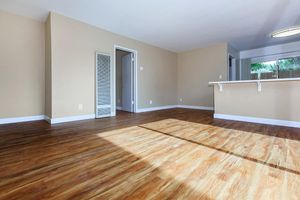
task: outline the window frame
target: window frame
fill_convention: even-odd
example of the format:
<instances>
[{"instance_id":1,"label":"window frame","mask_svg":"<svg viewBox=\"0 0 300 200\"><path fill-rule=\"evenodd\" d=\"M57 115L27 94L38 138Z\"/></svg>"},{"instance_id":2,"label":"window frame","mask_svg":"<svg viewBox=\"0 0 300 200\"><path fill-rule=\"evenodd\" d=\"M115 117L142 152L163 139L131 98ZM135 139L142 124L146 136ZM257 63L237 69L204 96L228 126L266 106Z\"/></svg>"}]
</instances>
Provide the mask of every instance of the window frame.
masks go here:
<instances>
[{"instance_id":1,"label":"window frame","mask_svg":"<svg viewBox=\"0 0 300 200\"><path fill-rule=\"evenodd\" d=\"M253 58L250 58L250 76L252 75L251 70L252 64L265 62L276 61L277 70L276 71L276 78L274 76L274 80L275 79L280 79L279 75L280 71L279 60L300 57L300 53L298 50L297 52L293 52L281 54L278 54L265 56ZM292 79L296 77L288 77L290 78L285 78L288 79ZM257 79L252 79L255 80ZM298 78L300 78L299 76Z\"/></svg>"}]
</instances>

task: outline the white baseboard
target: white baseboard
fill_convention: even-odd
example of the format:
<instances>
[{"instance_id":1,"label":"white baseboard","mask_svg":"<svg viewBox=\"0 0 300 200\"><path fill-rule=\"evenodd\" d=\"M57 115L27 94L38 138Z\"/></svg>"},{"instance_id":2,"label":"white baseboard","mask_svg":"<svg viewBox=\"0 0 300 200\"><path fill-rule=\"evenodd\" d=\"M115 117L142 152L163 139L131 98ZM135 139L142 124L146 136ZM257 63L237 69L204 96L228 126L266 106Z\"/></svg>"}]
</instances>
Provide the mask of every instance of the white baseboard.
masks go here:
<instances>
[{"instance_id":1,"label":"white baseboard","mask_svg":"<svg viewBox=\"0 0 300 200\"><path fill-rule=\"evenodd\" d=\"M154 111L163 110L168 109L177 108L177 105L170 105L166 106L162 106L156 107L146 108L138 109L137 113L149 112Z\"/></svg>"},{"instance_id":2,"label":"white baseboard","mask_svg":"<svg viewBox=\"0 0 300 200\"><path fill-rule=\"evenodd\" d=\"M274 119L262 118L250 117L234 115L218 114L214 114L214 118L220 119L231 120L247 122L263 124L274 125L291 127L300 128L300 122L295 121L291 121Z\"/></svg>"},{"instance_id":3,"label":"white baseboard","mask_svg":"<svg viewBox=\"0 0 300 200\"><path fill-rule=\"evenodd\" d=\"M33 121L44 120L45 118L45 116L43 115L39 115L35 116L28 116L24 117L8 118L0 118L0 124L8 124L12 123L27 122Z\"/></svg>"},{"instance_id":4,"label":"white baseboard","mask_svg":"<svg viewBox=\"0 0 300 200\"><path fill-rule=\"evenodd\" d=\"M54 118L50 119L48 117L48 120L46 119L49 123L49 120L51 124L55 124L60 123L69 122L83 120L91 119L95 119L95 114L87 114L89 115L85 115L71 116L58 118Z\"/></svg>"},{"instance_id":5,"label":"white baseboard","mask_svg":"<svg viewBox=\"0 0 300 200\"><path fill-rule=\"evenodd\" d=\"M89 119L93 119L95 118L95 114L89 114L89 115L69 116L70 117L52 118L52 119L49 117L44 115L32 116L23 117L11 118L0 118L0 124L7 124L12 123L25 122L41 120L46 120L48 123L53 124L68 122L83 120ZM163 106L147 108L138 109L137 112L138 113L155 111L168 109L179 108L199 109L202 110L213 110L213 108L211 107L198 106L178 105L169 105L167 106ZM118 110L121 107L117 107Z\"/></svg>"},{"instance_id":6,"label":"white baseboard","mask_svg":"<svg viewBox=\"0 0 300 200\"><path fill-rule=\"evenodd\" d=\"M206 110L214 110L214 108L212 107L198 106L182 105L170 105L166 106L163 106L147 108L138 109L138 113L147 112L155 111L160 110L170 109L177 108L185 108L189 109Z\"/></svg>"},{"instance_id":7,"label":"white baseboard","mask_svg":"<svg viewBox=\"0 0 300 200\"><path fill-rule=\"evenodd\" d=\"M215 109L212 107L201 106L197 106L183 105L179 105L176 107L181 108L193 109L202 110L208 110L212 111Z\"/></svg>"},{"instance_id":8,"label":"white baseboard","mask_svg":"<svg viewBox=\"0 0 300 200\"><path fill-rule=\"evenodd\" d=\"M123 108L119 106L118 107L117 105L116 110L122 110Z\"/></svg>"},{"instance_id":9,"label":"white baseboard","mask_svg":"<svg viewBox=\"0 0 300 200\"><path fill-rule=\"evenodd\" d=\"M51 123L51 118L45 115L45 121L47 121L50 125Z\"/></svg>"}]
</instances>

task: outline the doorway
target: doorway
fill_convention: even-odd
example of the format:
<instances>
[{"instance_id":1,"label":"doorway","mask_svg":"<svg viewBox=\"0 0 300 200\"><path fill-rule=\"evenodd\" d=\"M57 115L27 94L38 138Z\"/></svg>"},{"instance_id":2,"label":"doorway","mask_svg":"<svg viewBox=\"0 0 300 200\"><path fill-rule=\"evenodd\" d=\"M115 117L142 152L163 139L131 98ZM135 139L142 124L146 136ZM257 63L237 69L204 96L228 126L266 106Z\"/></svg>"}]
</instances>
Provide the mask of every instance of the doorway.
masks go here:
<instances>
[{"instance_id":1,"label":"doorway","mask_svg":"<svg viewBox=\"0 0 300 200\"><path fill-rule=\"evenodd\" d=\"M237 80L237 65L236 58L232 57L234 56L229 55L228 58L228 67L229 81L233 81Z\"/></svg>"},{"instance_id":2,"label":"doorway","mask_svg":"<svg viewBox=\"0 0 300 200\"><path fill-rule=\"evenodd\" d=\"M126 112L136 112L136 77L136 55L136 51L121 47L115 47L115 78L116 76L115 82L116 88L115 93L116 97L115 100L116 110L116 114L117 114L123 111Z\"/></svg>"}]
</instances>

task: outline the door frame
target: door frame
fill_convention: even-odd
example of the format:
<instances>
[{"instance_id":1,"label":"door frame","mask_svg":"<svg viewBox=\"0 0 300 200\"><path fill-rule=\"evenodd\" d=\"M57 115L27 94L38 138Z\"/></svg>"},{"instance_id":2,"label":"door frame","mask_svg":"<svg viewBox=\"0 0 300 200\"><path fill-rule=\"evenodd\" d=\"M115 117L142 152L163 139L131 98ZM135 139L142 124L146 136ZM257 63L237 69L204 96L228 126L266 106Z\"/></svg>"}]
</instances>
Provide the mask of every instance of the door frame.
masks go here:
<instances>
[{"instance_id":1,"label":"door frame","mask_svg":"<svg viewBox=\"0 0 300 200\"><path fill-rule=\"evenodd\" d=\"M230 76L232 76L232 74L230 74L230 68L229 61L230 57L232 59L231 64L232 64L231 68L232 67L234 66L234 70L235 74L234 73L235 79L236 81L237 79L236 73L237 67L237 59L229 53L228 52L227 61L227 71L228 75L227 76L227 80L230 81Z\"/></svg>"},{"instance_id":2,"label":"door frame","mask_svg":"<svg viewBox=\"0 0 300 200\"><path fill-rule=\"evenodd\" d=\"M116 51L119 50L127 51L128 52L133 53L134 57L134 61L133 74L134 74L133 79L133 89L134 97L133 101L134 103L133 112L136 113L138 112L138 75L137 71L138 61L138 51L133 49L128 48L123 46L118 45L114 45L114 58L113 63L114 61L113 68L113 96L114 101L113 104L113 111L114 117L116 114L116 100L117 102L116 95Z\"/></svg>"}]
</instances>

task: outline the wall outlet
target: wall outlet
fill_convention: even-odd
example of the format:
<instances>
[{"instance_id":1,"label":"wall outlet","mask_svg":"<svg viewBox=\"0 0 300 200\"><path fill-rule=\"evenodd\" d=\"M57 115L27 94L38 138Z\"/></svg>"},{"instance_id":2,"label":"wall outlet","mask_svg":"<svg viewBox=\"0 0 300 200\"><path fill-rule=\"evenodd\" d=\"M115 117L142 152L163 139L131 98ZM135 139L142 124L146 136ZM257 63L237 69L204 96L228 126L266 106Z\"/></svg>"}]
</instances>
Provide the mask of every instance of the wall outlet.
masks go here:
<instances>
[{"instance_id":1,"label":"wall outlet","mask_svg":"<svg viewBox=\"0 0 300 200\"><path fill-rule=\"evenodd\" d=\"M140 66L140 71L143 71L144 69L144 67L142 66Z\"/></svg>"},{"instance_id":2,"label":"wall outlet","mask_svg":"<svg viewBox=\"0 0 300 200\"><path fill-rule=\"evenodd\" d=\"M81 111L83 110L83 104L78 104L78 110Z\"/></svg>"},{"instance_id":3,"label":"wall outlet","mask_svg":"<svg viewBox=\"0 0 300 200\"><path fill-rule=\"evenodd\" d=\"M219 75L219 79L221 80L222 79L222 75Z\"/></svg>"},{"instance_id":4,"label":"wall outlet","mask_svg":"<svg viewBox=\"0 0 300 200\"><path fill-rule=\"evenodd\" d=\"M152 100L149 100L149 101L150 106L153 102Z\"/></svg>"},{"instance_id":5,"label":"wall outlet","mask_svg":"<svg viewBox=\"0 0 300 200\"><path fill-rule=\"evenodd\" d=\"M183 99L181 98L178 100L181 102L183 102Z\"/></svg>"}]
</instances>

